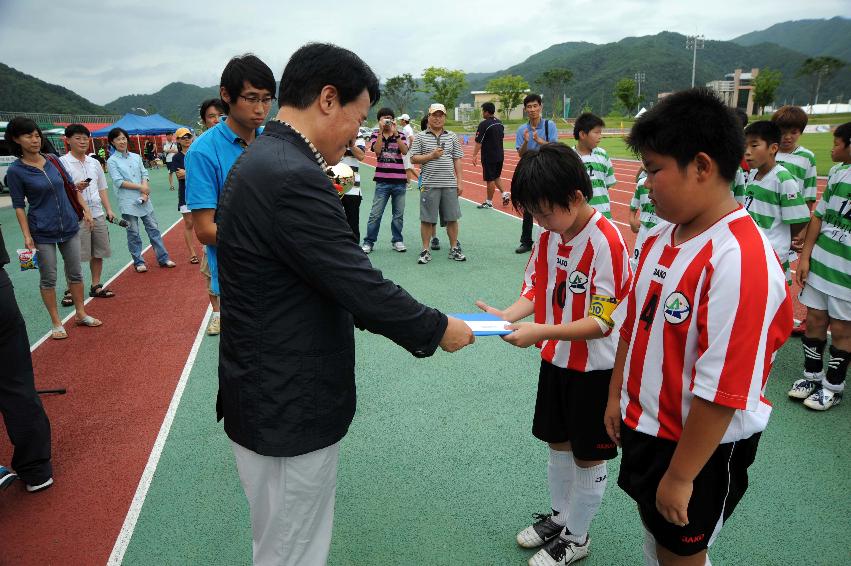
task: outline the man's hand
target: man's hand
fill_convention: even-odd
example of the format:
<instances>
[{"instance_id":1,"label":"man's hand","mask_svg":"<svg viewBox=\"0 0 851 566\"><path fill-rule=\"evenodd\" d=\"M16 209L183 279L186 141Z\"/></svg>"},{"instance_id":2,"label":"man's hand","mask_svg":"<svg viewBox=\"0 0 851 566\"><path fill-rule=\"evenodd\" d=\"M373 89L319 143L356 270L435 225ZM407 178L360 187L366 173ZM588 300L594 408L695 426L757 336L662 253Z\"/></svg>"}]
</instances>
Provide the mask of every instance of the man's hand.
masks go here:
<instances>
[{"instance_id":1,"label":"man's hand","mask_svg":"<svg viewBox=\"0 0 851 566\"><path fill-rule=\"evenodd\" d=\"M617 446L621 446L620 435L621 417L620 406L620 402L619 398L614 398L610 397L609 396L604 414L604 424L608 435Z\"/></svg>"},{"instance_id":2,"label":"man's hand","mask_svg":"<svg viewBox=\"0 0 851 566\"><path fill-rule=\"evenodd\" d=\"M82 180L76 183L75 182L75 187L78 192L82 192L84 190L88 187L90 183L84 180Z\"/></svg>"},{"instance_id":3,"label":"man's hand","mask_svg":"<svg viewBox=\"0 0 851 566\"><path fill-rule=\"evenodd\" d=\"M458 187L457 188L457 195L460 196L462 195L463 191L463 186L459 183Z\"/></svg>"},{"instance_id":4,"label":"man's hand","mask_svg":"<svg viewBox=\"0 0 851 566\"><path fill-rule=\"evenodd\" d=\"M656 507L659 512L668 522L681 527L689 524L687 513L688 504L692 494L693 488L693 481L680 480L672 478L669 473L666 473L661 480L657 489L656 498Z\"/></svg>"},{"instance_id":5,"label":"man's hand","mask_svg":"<svg viewBox=\"0 0 851 566\"><path fill-rule=\"evenodd\" d=\"M90 230L93 229L94 225L93 219L91 214L91 210L85 209L83 213L83 220L86 225Z\"/></svg>"},{"instance_id":6,"label":"man's hand","mask_svg":"<svg viewBox=\"0 0 851 566\"><path fill-rule=\"evenodd\" d=\"M443 148L442 147L438 147L430 153L430 159L433 160L438 159L443 156L444 152Z\"/></svg>"},{"instance_id":7,"label":"man's hand","mask_svg":"<svg viewBox=\"0 0 851 566\"><path fill-rule=\"evenodd\" d=\"M31 236L29 236L24 238L24 246L26 249L33 250L37 249L37 248L33 239Z\"/></svg>"},{"instance_id":8,"label":"man's hand","mask_svg":"<svg viewBox=\"0 0 851 566\"><path fill-rule=\"evenodd\" d=\"M473 155L472 158L472 163L474 167L477 167L478 165L477 161L478 159L477 155Z\"/></svg>"},{"instance_id":9,"label":"man's hand","mask_svg":"<svg viewBox=\"0 0 851 566\"><path fill-rule=\"evenodd\" d=\"M521 348L525 348L535 344L542 339L539 330L541 326L535 323L519 322L505 326L506 330L513 330L510 334L502 336L503 340L513 345Z\"/></svg>"},{"instance_id":10,"label":"man's hand","mask_svg":"<svg viewBox=\"0 0 851 566\"><path fill-rule=\"evenodd\" d=\"M107 209L106 214L106 219L111 223L114 221L115 217L114 213L111 209Z\"/></svg>"},{"instance_id":11,"label":"man's hand","mask_svg":"<svg viewBox=\"0 0 851 566\"><path fill-rule=\"evenodd\" d=\"M143 197L147 197L150 193L150 189L147 185L143 185L141 189L140 188L140 193Z\"/></svg>"},{"instance_id":12,"label":"man's hand","mask_svg":"<svg viewBox=\"0 0 851 566\"><path fill-rule=\"evenodd\" d=\"M538 135L537 129L535 129L533 133L533 139L539 146L542 143Z\"/></svg>"},{"instance_id":13,"label":"man's hand","mask_svg":"<svg viewBox=\"0 0 851 566\"><path fill-rule=\"evenodd\" d=\"M439 344L444 351L450 352L454 352L466 346L475 342L475 338L470 327L464 321L450 316L448 322L446 330Z\"/></svg>"},{"instance_id":14,"label":"man's hand","mask_svg":"<svg viewBox=\"0 0 851 566\"><path fill-rule=\"evenodd\" d=\"M530 131L528 127L524 130L524 143L528 143L530 139Z\"/></svg>"},{"instance_id":15,"label":"man's hand","mask_svg":"<svg viewBox=\"0 0 851 566\"><path fill-rule=\"evenodd\" d=\"M185 179L186 174L185 169L179 168L178 168L176 172L176 175L179 180L184 179ZM174 187L171 187L171 190L174 190Z\"/></svg>"}]
</instances>

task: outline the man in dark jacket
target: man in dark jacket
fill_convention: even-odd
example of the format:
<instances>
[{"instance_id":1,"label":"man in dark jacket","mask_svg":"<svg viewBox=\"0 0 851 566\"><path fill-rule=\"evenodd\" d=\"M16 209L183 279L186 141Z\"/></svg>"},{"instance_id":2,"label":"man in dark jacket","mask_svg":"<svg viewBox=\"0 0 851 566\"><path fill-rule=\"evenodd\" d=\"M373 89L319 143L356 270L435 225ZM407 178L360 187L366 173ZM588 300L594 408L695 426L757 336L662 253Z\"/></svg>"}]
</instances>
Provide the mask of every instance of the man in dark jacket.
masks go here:
<instances>
[{"instance_id":1,"label":"man in dark jacket","mask_svg":"<svg viewBox=\"0 0 851 566\"><path fill-rule=\"evenodd\" d=\"M467 324L423 305L375 270L353 237L337 193L325 172L329 164L338 163L379 94L377 77L356 54L329 44L308 44L295 52L286 67L280 82L278 115L232 167L222 195L217 220L223 327L219 371L219 415L233 444L239 474L251 509L254 564L324 565L330 548L339 442L347 432L355 411L354 326L386 336L419 358L431 355L438 346L451 353L474 341Z\"/></svg>"}]
</instances>

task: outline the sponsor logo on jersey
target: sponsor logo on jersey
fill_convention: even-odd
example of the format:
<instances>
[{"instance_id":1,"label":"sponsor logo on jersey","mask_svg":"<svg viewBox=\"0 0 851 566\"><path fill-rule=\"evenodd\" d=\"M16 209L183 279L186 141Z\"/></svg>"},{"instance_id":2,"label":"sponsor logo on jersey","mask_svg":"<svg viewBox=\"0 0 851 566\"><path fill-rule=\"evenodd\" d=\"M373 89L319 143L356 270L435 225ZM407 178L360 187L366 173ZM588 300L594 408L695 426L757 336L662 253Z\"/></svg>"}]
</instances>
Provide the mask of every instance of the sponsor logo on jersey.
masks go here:
<instances>
[{"instance_id":1,"label":"sponsor logo on jersey","mask_svg":"<svg viewBox=\"0 0 851 566\"><path fill-rule=\"evenodd\" d=\"M686 544L693 544L701 542L705 538L705 534L702 533L694 536L682 536L681 541Z\"/></svg>"},{"instance_id":2,"label":"sponsor logo on jersey","mask_svg":"<svg viewBox=\"0 0 851 566\"><path fill-rule=\"evenodd\" d=\"M666 277L666 272L665 270L658 267L655 267L653 273L653 277L664 281Z\"/></svg>"},{"instance_id":3,"label":"sponsor logo on jersey","mask_svg":"<svg viewBox=\"0 0 851 566\"><path fill-rule=\"evenodd\" d=\"M564 267L566 267L565 268L569 266L569 260L566 258L559 256L556 257L556 262L557 266Z\"/></svg>"},{"instance_id":4,"label":"sponsor logo on jersey","mask_svg":"<svg viewBox=\"0 0 851 566\"><path fill-rule=\"evenodd\" d=\"M587 292L586 291L588 283L588 276L580 271L576 270L572 272L568 278L570 291L576 294Z\"/></svg>"},{"instance_id":5,"label":"sponsor logo on jersey","mask_svg":"<svg viewBox=\"0 0 851 566\"><path fill-rule=\"evenodd\" d=\"M679 324L687 320L691 312L691 306L687 298L681 292L672 292L665 301L664 308L664 315L667 322L673 324Z\"/></svg>"}]
</instances>

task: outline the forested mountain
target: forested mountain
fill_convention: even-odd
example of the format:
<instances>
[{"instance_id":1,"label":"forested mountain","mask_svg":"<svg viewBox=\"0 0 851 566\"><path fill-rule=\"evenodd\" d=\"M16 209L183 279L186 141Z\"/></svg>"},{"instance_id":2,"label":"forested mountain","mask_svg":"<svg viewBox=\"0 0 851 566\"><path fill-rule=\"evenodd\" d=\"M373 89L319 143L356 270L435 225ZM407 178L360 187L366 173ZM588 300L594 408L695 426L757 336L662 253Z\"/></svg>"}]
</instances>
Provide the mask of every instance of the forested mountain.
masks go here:
<instances>
[{"instance_id":1,"label":"forested mountain","mask_svg":"<svg viewBox=\"0 0 851 566\"><path fill-rule=\"evenodd\" d=\"M754 45L760 43L773 43L810 56L832 56L843 60L851 64L851 19L843 18L838 16L827 20L806 20L792 21L776 24L764 30L751 32L731 40L742 45Z\"/></svg>"},{"instance_id":2,"label":"forested mountain","mask_svg":"<svg viewBox=\"0 0 851 566\"><path fill-rule=\"evenodd\" d=\"M123 96L105 105L109 110L118 114L129 112L131 108L143 108L150 114L158 113L178 123L195 128L200 118L198 110L202 101L219 96L219 86L204 87L178 82L174 82L167 85L157 92L152 94L138 94Z\"/></svg>"},{"instance_id":3,"label":"forested mountain","mask_svg":"<svg viewBox=\"0 0 851 566\"><path fill-rule=\"evenodd\" d=\"M14 112L76 113L85 114L106 114L111 113L103 107L94 104L73 92L61 86L48 83L19 71L0 62L0 110Z\"/></svg>"}]
</instances>

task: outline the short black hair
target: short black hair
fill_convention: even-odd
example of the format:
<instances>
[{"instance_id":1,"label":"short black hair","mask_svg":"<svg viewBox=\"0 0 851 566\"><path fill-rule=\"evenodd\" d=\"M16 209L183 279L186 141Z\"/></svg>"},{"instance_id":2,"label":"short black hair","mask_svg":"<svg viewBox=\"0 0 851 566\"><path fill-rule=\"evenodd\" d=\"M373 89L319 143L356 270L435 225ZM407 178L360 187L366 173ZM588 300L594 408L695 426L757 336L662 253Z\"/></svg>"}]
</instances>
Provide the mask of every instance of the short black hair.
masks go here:
<instances>
[{"instance_id":1,"label":"short black hair","mask_svg":"<svg viewBox=\"0 0 851 566\"><path fill-rule=\"evenodd\" d=\"M491 114L495 114L496 108L495 110L495 106L493 102L486 102L481 105L481 109L485 112L487 112Z\"/></svg>"},{"instance_id":2,"label":"short black hair","mask_svg":"<svg viewBox=\"0 0 851 566\"><path fill-rule=\"evenodd\" d=\"M208 99L202 102L200 106L200 117L203 124L206 116L206 113L210 107L214 107L223 113L226 113L225 103L219 98L211 98L213 99Z\"/></svg>"},{"instance_id":3,"label":"short black hair","mask_svg":"<svg viewBox=\"0 0 851 566\"><path fill-rule=\"evenodd\" d=\"M245 82L258 89L266 89L273 95L276 89L274 75L271 70L262 60L250 53L233 57L227 64L222 73L219 86L225 89L232 101L236 100L243 90ZM229 108L226 102L222 101L226 113Z\"/></svg>"},{"instance_id":4,"label":"short black hair","mask_svg":"<svg viewBox=\"0 0 851 566\"><path fill-rule=\"evenodd\" d=\"M91 137L91 133L85 125L76 123L78 124L71 124L66 127L64 134L66 138L70 138L75 135L82 134L88 137Z\"/></svg>"},{"instance_id":5,"label":"short black hair","mask_svg":"<svg viewBox=\"0 0 851 566\"><path fill-rule=\"evenodd\" d=\"M511 183L512 202L517 210L534 214L540 212L544 206L554 207L558 206L570 210L570 204L575 198L575 190L580 191L587 201L592 197L591 183L582 160L575 151L561 143L542 144L538 149L527 151L521 158L514 172Z\"/></svg>"},{"instance_id":6,"label":"short black hair","mask_svg":"<svg viewBox=\"0 0 851 566\"><path fill-rule=\"evenodd\" d=\"M698 153L704 152L717 163L720 177L732 182L743 157L745 142L740 122L733 112L710 90L704 87L700 87L677 92L665 98L637 119L626 139L627 147L637 155L646 150L674 158L681 169L685 169Z\"/></svg>"},{"instance_id":7,"label":"short black hair","mask_svg":"<svg viewBox=\"0 0 851 566\"><path fill-rule=\"evenodd\" d=\"M540 95L538 94L533 93L526 96L523 101L523 105L524 107L528 104L532 102L537 102L542 105L542 99Z\"/></svg>"},{"instance_id":8,"label":"short black hair","mask_svg":"<svg viewBox=\"0 0 851 566\"><path fill-rule=\"evenodd\" d=\"M127 138L129 144L130 136L127 131L120 127L115 127L110 130L107 137L109 143L114 149L115 147L113 141L122 134Z\"/></svg>"},{"instance_id":9,"label":"short black hair","mask_svg":"<svg viewBox=\"0 0 851 566\"><path fill-rule=\"evenodd\" d=\"M14 141L14 138L37 131L42 140L46 139L36 122L31 119L19 116L13 118L7 124L4 137L11 147L12 154L18 157L23 157L23 152L22 147Z\"/></svg>"},{"instance_id":10,"label":"short black hair","mask_svg":"<svg viewBox=\"0 0 851 566\"><path fill-rule=\"evenodd\" d=\"M734 111L736 115L739 119L741 123L743 128L748 125L749 121L749 117L747 113L744 109L736 107Z\"/></svg>"},{"instance_id":11,"label":"short black hair","mask_svg":"<svg viewBox=\"0 0 851 566\"><path fill-rule=\"evenodd\" d=\"M380 119L383 116L387 116L391 117L395 119L395 114L393 110L391 108L387 107L381 107L376 114L376 119Z\"/></svg>"},{"instance_id":12,"label":"short black hair","mask_svg":"<svg viewBox=\"0 0 851 566\"><path fill-rule=\"evenodd\" d=\"M851 143L851 122L846 122L837 127L833 132L833 136L842 140L845 146L848 147Z\"/></svg>"},{"instance_id":13,"label":"short black hair","mask_svg":"<svg viewBox=\"0 0 851 566\"><path fill-rule=\"evenodd\" d=\"M573 131L573 136L575 140L579 140L579 136L580 132L589 133L593 128L606 126L604 120L591 112L584 112L576 120Z\"/></svg>"},{"instance_id":14,"label":"short black hair","mask_svg":"<svg viewBox=\"0 0 851 566\"><path fill-rule=\"evenodd\" d=\"M369 96L370 106L374 105L380 98L379 80L370 67L357 55L353 52L332 44L320 43L308 43L297 50L290 58L281 77L279 93L279 107L284 105L301 109L306 108L316 100L325 86L332 85L337 89L341 105L345 105L354 100L366 90Z\"/></svg>"},{"instance_id":15,"label":"short black hair","mask_svg":"<svg viewBox=\"0 0 851 566\"><path fill-rule=\"evenodd\" d=\"M763 120L750 123L744 130L744 135L747 137L755 137L764 141L769 145L774 144L779 144L781 140L781 131L779 126L775 122L764 120Z\"/></svg>"}]
</instances>

